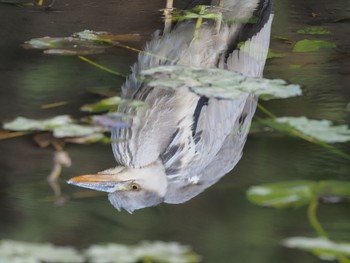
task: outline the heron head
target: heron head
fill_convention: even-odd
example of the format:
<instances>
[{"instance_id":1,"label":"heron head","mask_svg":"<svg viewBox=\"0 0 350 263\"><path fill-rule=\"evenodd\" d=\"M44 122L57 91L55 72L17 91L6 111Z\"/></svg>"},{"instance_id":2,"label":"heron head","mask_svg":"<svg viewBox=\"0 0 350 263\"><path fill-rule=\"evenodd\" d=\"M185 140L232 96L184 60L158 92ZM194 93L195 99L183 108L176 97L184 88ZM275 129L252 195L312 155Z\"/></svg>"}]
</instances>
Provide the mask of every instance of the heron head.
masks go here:
<instances>
[{"instance_id":1,"label":"heron head","mask_svg":"<svg viewBox=\"0 0 350 263\"><path fill-rule=\"evenodd\" d=\"M165 173L165 169L161 161L157 159L157 161L147 166L140 168L133 168L118 166L114 168L103 171L96 174L83 175L71 178L68 183L82 187L89 188L94 190L107 192L109 193L108 198L112 205L118 210L124 209L130 213L131 213L135 210L160 204L164 199L167 188L167 178Z\"/></svg>"}]
</instances>

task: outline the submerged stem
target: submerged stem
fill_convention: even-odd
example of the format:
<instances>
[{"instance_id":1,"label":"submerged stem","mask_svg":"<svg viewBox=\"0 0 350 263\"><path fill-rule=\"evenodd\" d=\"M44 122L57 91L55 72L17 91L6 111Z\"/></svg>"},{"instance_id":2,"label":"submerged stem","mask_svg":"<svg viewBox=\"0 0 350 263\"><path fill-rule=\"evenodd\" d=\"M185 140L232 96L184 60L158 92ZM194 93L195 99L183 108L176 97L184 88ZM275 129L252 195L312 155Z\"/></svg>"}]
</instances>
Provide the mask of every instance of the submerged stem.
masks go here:
<instances>
[{"instance_id":1,"label":"submerged stem","mask_svg":"<svg viewBox=\"0 0 350 263\"><path fill-rule=\"evenodd\" d=\"M318 201L319 200L315 199L309 205L307 213L309 221L311 225L319 236L326 238L328 238L328 235L321 225L317 217L317 213Z\"/></svg>"},{"instance_id":2,"label":"submerged stem","mask_svg":"<svg viewBox=\"0 0 350 263\"><path fill-rule=\"evenodd\" d=\"M110 69L95 62L94 62L83 56L78 56L78 58L92 65L109 73L116 75L120 77L126 78L127 77L126 75Z\"/></svg>"},{"instance_id":3,"label":"submerged stem","mask_svg":"<svg viewBox=\"0 0 350 263\"><path fill-rule=\"evenodd\" d=\"M276 117L276 115L275 115L271 112L268 110L263 106L259 103L258 102L257 106L261 111L271 118L275 119Z\"/></svg>"}]
</instances>

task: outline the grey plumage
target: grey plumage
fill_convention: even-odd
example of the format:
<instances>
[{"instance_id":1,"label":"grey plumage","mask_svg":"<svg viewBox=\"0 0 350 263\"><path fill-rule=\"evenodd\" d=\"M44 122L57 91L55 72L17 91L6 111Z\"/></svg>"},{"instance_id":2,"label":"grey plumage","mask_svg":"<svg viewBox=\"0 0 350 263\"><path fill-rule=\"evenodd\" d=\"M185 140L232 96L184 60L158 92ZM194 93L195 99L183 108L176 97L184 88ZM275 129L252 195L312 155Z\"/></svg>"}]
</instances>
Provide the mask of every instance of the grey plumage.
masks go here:
<instances>
[{"instance_id":1,"label":"grey plumage","mask_svg":"<svg viewBox=\"0 0 350 263\"><path fill-rule=\"evenodd\" d=\"M203 98L189 91L188 87L173 89L158 87L150 87L145 83L139 82L137 76L139 71L162 65L178 65L208 68L216 67L239 72L247 76L261 77L268 50L272 17L269 0L226 0L222 10L223 22L218 32L214 21L204 21L199 30L199 38L194 41L195 21L187 21L176 24L170 33L161 36L157 31L146 47L144 53L139 54L138 61L132 68L132 72L122 88L122 97L130 99L144 100L150 106L145 110L136 110L128 106L120 107L119 112L133 115L129 128L112 129L112 149L118 165L127 168L128 172L121 176L116 172L102 172L103 175L112 174L114 179L121 177L128 181L133 180L139 183L141 189L136 193L123 185L123 191L117 190L109 193L109 200L117 209L124 208L129 212L144 207L156 205L162 202L171 203L182 203L192 198L216 182L234 167L240 159L258 99L252 94L246 94L235 100L222 100L214 98ZM253 14L259 15L258 29L246 24ZM151 165L158 171L156 175L150 170ZM246 41L238 49L237 45L238 41ZM142 184L149 180L154 180L151 185L148 181L145 188ZM195 4L206 2L195 0ZM141 175L132 177L134 172ZM243 34L242 30L251 30ZM145 173L146 167L151 172ZM159 181L161 186L157 186Z\"/></svg>"}]
</instances>

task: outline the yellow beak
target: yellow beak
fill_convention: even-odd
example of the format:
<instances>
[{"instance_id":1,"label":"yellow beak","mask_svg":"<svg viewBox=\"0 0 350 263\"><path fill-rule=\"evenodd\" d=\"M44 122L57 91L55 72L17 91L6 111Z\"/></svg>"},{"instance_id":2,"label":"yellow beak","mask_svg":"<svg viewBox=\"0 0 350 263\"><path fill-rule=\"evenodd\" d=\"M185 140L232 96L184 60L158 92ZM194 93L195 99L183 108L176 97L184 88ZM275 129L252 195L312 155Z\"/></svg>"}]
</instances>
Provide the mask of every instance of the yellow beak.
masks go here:
<instances>
[{"instance_id":1,"label":"yellow beak","mask_svg":"<svg viewBox=\"0 0 350 263\"><path fill-rule=\"evenodd\" d=\"M67 181L68 184L76 185L77 186L105 192L111 193L116 191L125 190L127 189L127 185L131 182L129 181L118 181L115 174L89 174L87 175L82 175L74 177Z\"/></svg>"}]
</instances>

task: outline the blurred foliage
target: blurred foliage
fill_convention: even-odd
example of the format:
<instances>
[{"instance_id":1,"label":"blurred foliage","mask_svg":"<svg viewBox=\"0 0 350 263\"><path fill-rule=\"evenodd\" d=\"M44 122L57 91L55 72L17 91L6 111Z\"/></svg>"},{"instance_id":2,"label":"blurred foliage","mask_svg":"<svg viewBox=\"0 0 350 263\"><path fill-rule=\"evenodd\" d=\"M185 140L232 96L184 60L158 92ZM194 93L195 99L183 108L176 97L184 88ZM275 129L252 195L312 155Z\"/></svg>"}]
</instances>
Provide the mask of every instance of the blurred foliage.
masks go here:
<instances>
[{"instance_id":1,"label":"blurred foliage","mask_svg":"<svg viewBox=\"0 0 350 263\"><path fill-rule=\"evenodd\" d=\"M60 247L46 243L42 244L9 240L2 240L0 243L0 262L13 263L42 263L46 262L55 263L134 263L142 262L149 263L195 263L200 261L200 257L196 254L187 246L181 245L175 242L163 242L159 241L153 242L145 241L135 246L130 246L118 244L92 245L84 251L79 251L72 247Z\"/></svg>"},{"instance_id":2,"label":"blurred foliage","mask_svg":"<svg viewBox=\"0 0 350 263\"><path fill-rule=\"evenodd\" d=\"M320 237L316 238L298 237L292 237L284 240L283 245L289 248L295 248L311 252L320 259L329 261L333 260L340 259L340 261L345 263L350 261L345 257L350 257L350 243L343 243L335 242L325 238Z\"/></svg>"},{"instance_id":3,"label":"blurred foliage","mask_svg":"<svg viewBox=\"0 0 350 263\"><path fill-rule=\"evenodd\" d=\"M248 199L254 204L266 207L282 208L297 207L310 204L313 200L318 199L326 202L335 203L343 201L350 201L350 182L344 181L323 181L319 182L309 181L292 181L288 182L281 182L249 187L247 194Z\"/></svg>"},{"instance_id":4,"label":"blurred foliage","mask_svg":"<svg viewBox=\"0 0 350 263\"><path fill-rule=\"evenodd\" d=\"M15 131L52 131L54 137L58 138L71 137L84 137L99 134L101 139L104 139L103 133L107 131L104 127L100 126L85 125L77 124L70 116L66 115L62 115L51 118L42 120L35 120L22 117L18 117L12 121L8 122L3 125L4 129Z\"/></svg>"},{"instance_id":5,"label":"blurred foliage","mask_svg":"<svg viewBox=\"0 0 350 263\"><path fill-rule=\"evenodd\" d=\"M296 31L298 34L303 34L318 35L322 35L331 34L330 30L327 29L323 27L317 26L311 26L313 27L308 27L301 29L300 29Z\"/></svg>"},{"instance_id":6,"label":"blurred foliage","mask_svg":"<svg viewBox=\"0 0 350 263\"><path fill-rule=\"evenodd\" d=\"M301 90L299 85L289 84L283 80L271 80L259 78L251 78L227 70L217 69L201 69L179 66L161 66L155 68L149 69L141 72L141 79L146 82L149 86L154 86L171 88L188 87L197 94L208 97L213 97L223 99L235 99L247 93L253 93L257 95L263 100L267 100L275 98L287 98L301 95Z\"/></svg>"},{"instance_id":7,"label":"blurred foliage","mask_svg":"<svg viewBox=\"0 0 350 263\"><path fill-rule=\"evenodd\" d=\"M313 40L305 39L299 41L294 45L293 52L311 52L318 51L324 49L333 49L337 47L336 44L332 43L328 41L322 40Z\"/></svg>"},{"instance_id":8,"label":"blurred foliage","mask_svg":"<svg viewBox=\"0 0 350 263\"><path fill-rule=\"evenodd\" d=\"M65 55L85 55L98 54L103 53L106 49L119 44L120 41L139 41L141 37L137 34L130 34L118 35L108 32L97 32L90 30L86 30L72 34L70 37L51 37L35 38L25 42L23 45L24 48L29 49L39 49L44 50L44 54Z\"/></svg>"}]
</instances>

